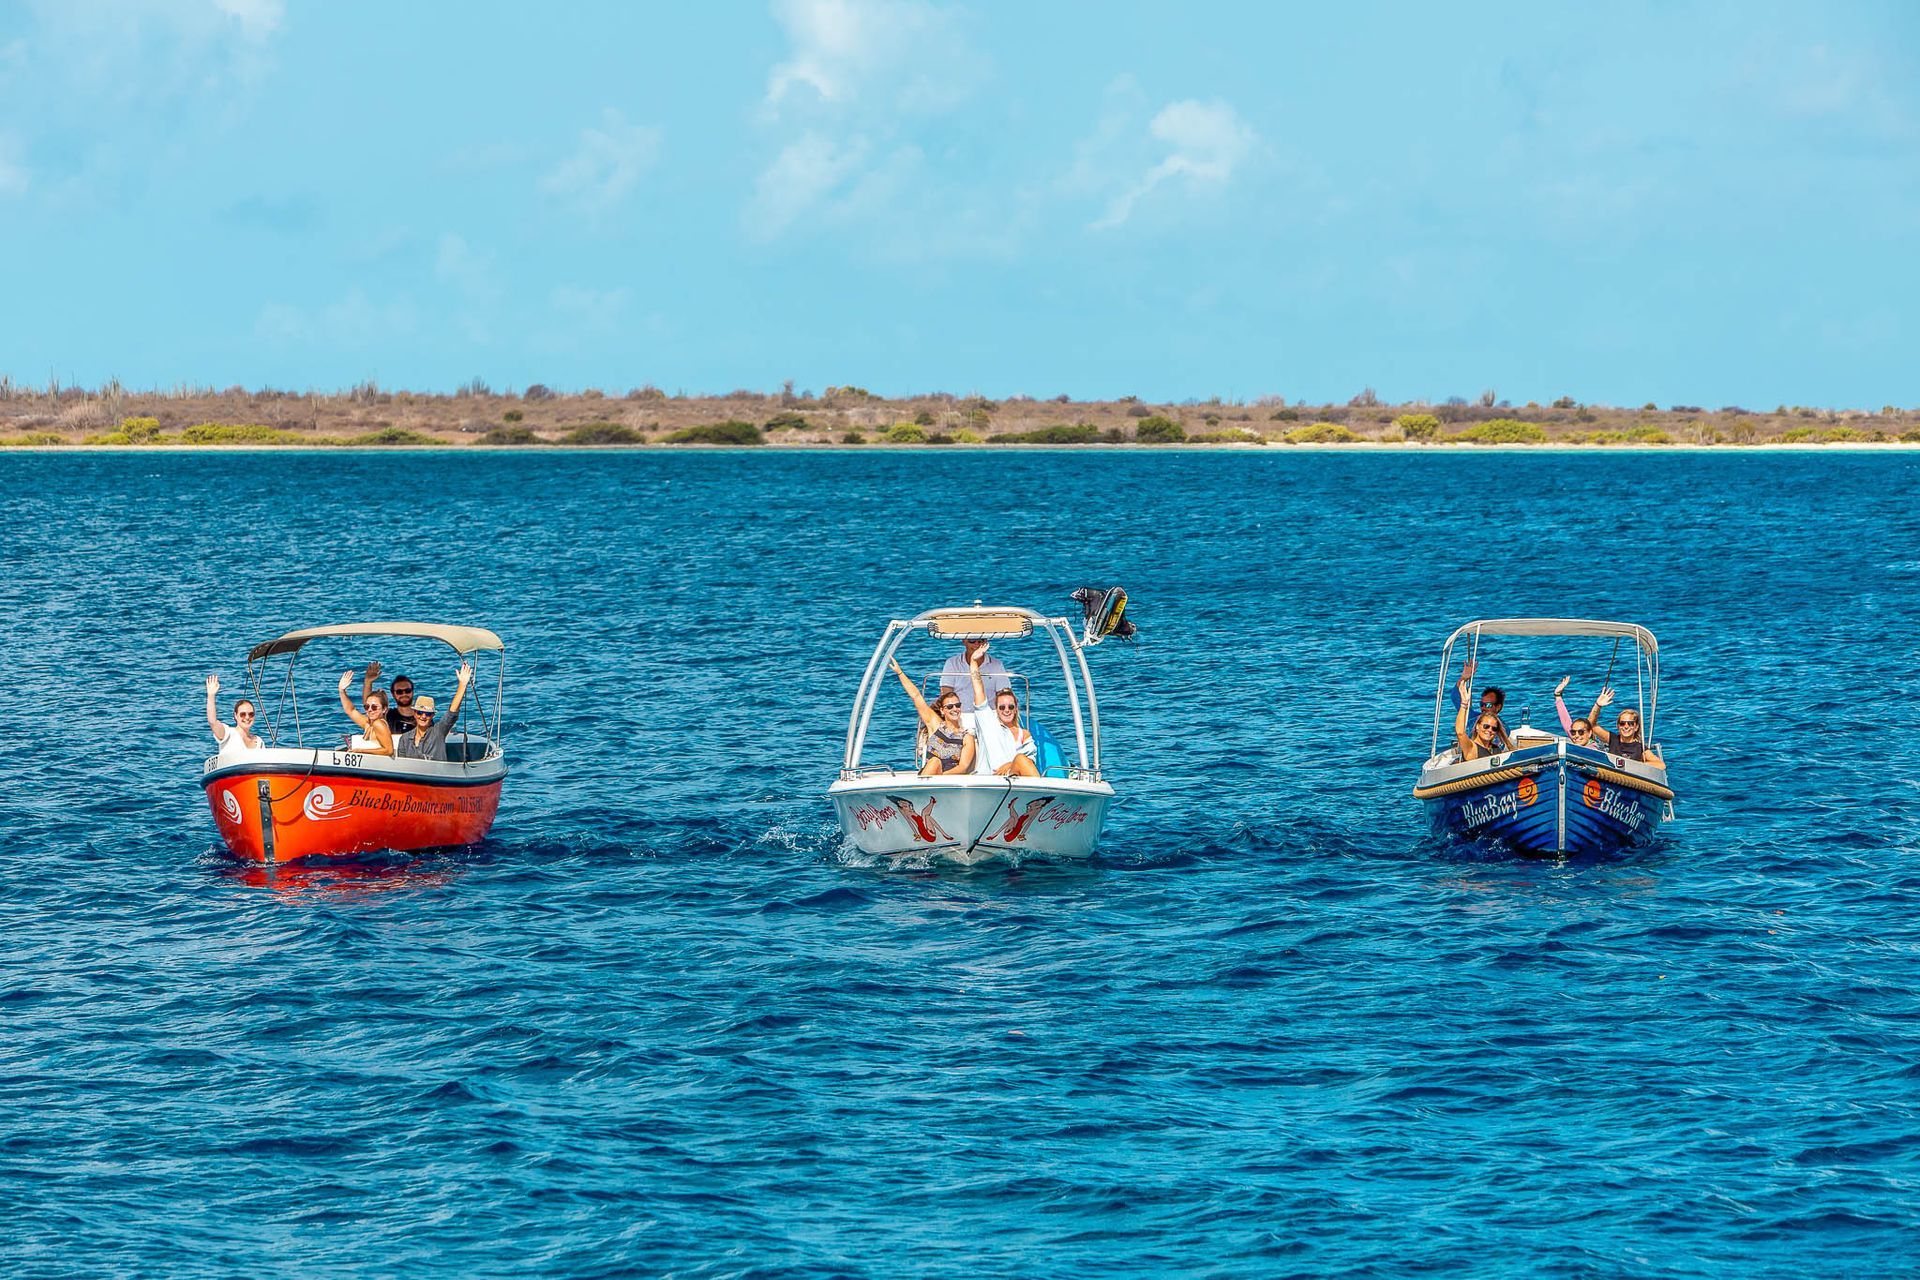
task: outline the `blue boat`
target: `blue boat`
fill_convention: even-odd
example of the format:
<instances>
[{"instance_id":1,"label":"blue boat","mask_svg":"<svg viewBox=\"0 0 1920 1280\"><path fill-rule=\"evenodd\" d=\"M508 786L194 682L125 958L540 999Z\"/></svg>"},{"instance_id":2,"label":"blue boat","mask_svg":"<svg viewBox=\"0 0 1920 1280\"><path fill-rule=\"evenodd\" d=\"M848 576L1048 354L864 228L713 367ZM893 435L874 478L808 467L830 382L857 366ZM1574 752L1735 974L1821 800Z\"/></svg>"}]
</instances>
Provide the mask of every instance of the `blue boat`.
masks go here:
<instances>
[{"instance_id":1,"label":"blue boat","mask_svg":"<svg viewBox=\"0 0 1920 1280\"><path fill-rule=\"evenodd\" d=\"M1673 795L1663 762L1630 758L1597 742L1577 743L1557 724L1554 731L1537 729L1524 722L1510 732L1510 748L1463 762L1453 739L1454 706L1447 699L1453 651L1464 640L1469 661L1476 665L1484 636L1611 638L1616 659L1621 643L1631 640L1635 648L1635 685L1645 742L1653 744L1658 675L1658 645L1650 630L1635 624L1583 619L1518 618L1474 621L1460 628L1446 640L1436 701L1433 746L1413 793L1425 805L1434 831L1476 840L1496 841L1528 853L1601 854L1646 843L1673 814Z\"/></svg>"}]
</instances>

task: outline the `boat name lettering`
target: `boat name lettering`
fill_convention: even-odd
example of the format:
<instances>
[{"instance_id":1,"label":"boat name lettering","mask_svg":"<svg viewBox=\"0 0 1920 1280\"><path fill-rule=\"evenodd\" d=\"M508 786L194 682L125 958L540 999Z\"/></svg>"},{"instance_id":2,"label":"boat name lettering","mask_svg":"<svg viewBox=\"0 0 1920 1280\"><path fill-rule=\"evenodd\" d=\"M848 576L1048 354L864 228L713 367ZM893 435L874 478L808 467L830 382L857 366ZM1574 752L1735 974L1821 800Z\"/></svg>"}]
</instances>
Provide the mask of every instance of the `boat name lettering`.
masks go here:
<instances>
[{"instance_id":1,"label":"boat name lettering","mask_svg":"<svg viewBox=\"0 0 1920 1280\"><path fill-rule=\"evenodd\" d=\"M430 815L445 815L459 813L478 813L484 811L484 799L472 797L457 797L451 800L421 799L411 796L399 796L373 793L363 789L356 789L348 801L349 806L370 812Z\"/></svg>"},{"instance_id":2,"label":"boat name lettering","mask_svg":"<svg viewBox=\"0 0 1920 1280\"><path fill-rule=\"evenodd\" d=\"M1521 802L1516 791L1503 791L1480 799L1469 799L1462 802L1461 813L1467 827L1476 828L1496 819L1517 812Z\"/></svg>"},{"instance_id":3,"label":"boat name lettering","mask_svg":"<svg viewBox=\"0 0 1920 1280\"><path fill-rule=\"evenodd\" d=\"M865 830L869 825L879 826L899 816L898 810L891 805L876 808L868 805L863 805L856 810L854 815L861 829Z\"/></svg>"},{"instance_id":4,"label":"boat name lettering","mask_svg":"<svg viewBox=\"0 0 1920 1280\"><path fill-rule=\"evenodd\" d=\"M1640 805L1630 800L1613 788L1604 788L1599 803L1595 806L1600 813L1619 822L1632 831L1638 831L1644 819L1644 811Z\"/></svg>"},{"instance_id":5,"label":"boat name lettering","mask_svg":"<svg viewBox=\"0 0 1920 1280\"><path fill-rule=\"evenodd\" d=\"M1051 823L1058 829L1071 825L1083 824L1087 821L1088 815L1086 809L1077 809L1065 803L1053 805L1040 814L1038 821Z\"/></svg>"}]
</instances>

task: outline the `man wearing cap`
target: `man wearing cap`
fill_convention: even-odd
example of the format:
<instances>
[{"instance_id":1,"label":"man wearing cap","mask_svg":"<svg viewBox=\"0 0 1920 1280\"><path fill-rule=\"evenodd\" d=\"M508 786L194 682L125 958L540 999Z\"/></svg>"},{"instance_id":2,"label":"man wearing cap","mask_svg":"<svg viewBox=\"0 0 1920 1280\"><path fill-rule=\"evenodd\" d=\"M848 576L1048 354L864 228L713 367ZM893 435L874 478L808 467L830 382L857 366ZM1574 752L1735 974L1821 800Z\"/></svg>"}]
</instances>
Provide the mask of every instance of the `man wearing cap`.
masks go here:
<instances>
[{"instance_id":1,"label":"man wearing cap","mask_svg":"<svg viewBox=\"0 0 1920 1280\"><path fill-rule=\"evenodd\" d=\"M470 664L463 663L458 671L456 691L445 717L437 717L435 700L429 695L417 695L412 698L409 711L412 721L410 729L394 736L396 757L440 761L446 760L446 739L457 718L473 673Z\"/></svg>"}]
</instances>

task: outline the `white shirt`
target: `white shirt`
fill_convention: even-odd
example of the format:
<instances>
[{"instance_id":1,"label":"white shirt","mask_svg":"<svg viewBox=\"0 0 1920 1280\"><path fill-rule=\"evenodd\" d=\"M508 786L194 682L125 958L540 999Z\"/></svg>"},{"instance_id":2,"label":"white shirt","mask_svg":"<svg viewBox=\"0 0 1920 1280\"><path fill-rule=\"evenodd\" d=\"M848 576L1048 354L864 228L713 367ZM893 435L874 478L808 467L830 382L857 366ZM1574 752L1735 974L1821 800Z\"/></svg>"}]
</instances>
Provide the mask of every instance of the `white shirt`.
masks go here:
<instances>
[{"instance_id":1,"label":"white shirt","mask_svg":"<svg viewBox=\"0 0 1920 1280\"><path fill-rule=\"evenodd\" d=\"M960 698L962 716L970 716L976 709L968 663L964 651L949 658L942 669L941 684L942 689L952 689ZM989 656L981 662L979 669L989 704L999 691L1012 687L1004 666L997 658Z\"/></svg>"}]
</instances>

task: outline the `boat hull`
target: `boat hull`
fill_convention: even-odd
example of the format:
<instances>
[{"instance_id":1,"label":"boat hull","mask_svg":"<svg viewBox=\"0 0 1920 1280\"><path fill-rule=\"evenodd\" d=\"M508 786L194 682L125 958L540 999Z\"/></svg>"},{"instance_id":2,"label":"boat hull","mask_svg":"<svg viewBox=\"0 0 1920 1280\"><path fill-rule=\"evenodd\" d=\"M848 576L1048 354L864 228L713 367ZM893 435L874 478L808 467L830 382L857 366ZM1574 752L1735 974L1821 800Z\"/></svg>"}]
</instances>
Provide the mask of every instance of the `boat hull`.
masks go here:
<instances>
[{"instance_id":1,"label":"boat hull","mask_svg":"<svg viewBox=\"0 0 1920 1280\"><path fill-rule=\"evenodd\" d=\"M846 837L864 852L881 856L926 855L964 863L1011 857L1084 859L1093 853L1115 794L1108 783L1077 779L1023 778L969 775L933 779L909 773L881 773L836 782L828 793Z\"/></svg>"},{"instance_id":2,"label":"boat hull","mask_svg":"<svg viewBox=\"0 0 1920 1280\"><path fill-rule=\"evenodd\" d=\"M1497 841L1526 852L1565 854L1602 854L1647 843L1669 817L1671 797L1663 771L1598 752L1558 743L1496 756L1487 761L1429 766L1416 789L1435 831L1471 839Z\"/></svg>"},{"instance_id":3,"label":"boat hull","mask_svg":"<svg viewBox=\"0 0 1920 1280\"><path fill-rule=\"evenodd\" d=\"M349 752L271 749L241 760L210 760L202 781L215 825L229 853L245 861L274 864L312 857L347 856L385 850L404 851L471 844L485 837L494 822L507 770L500 758L466 764L393 760Z\"/></svg>"}]
</instances>

